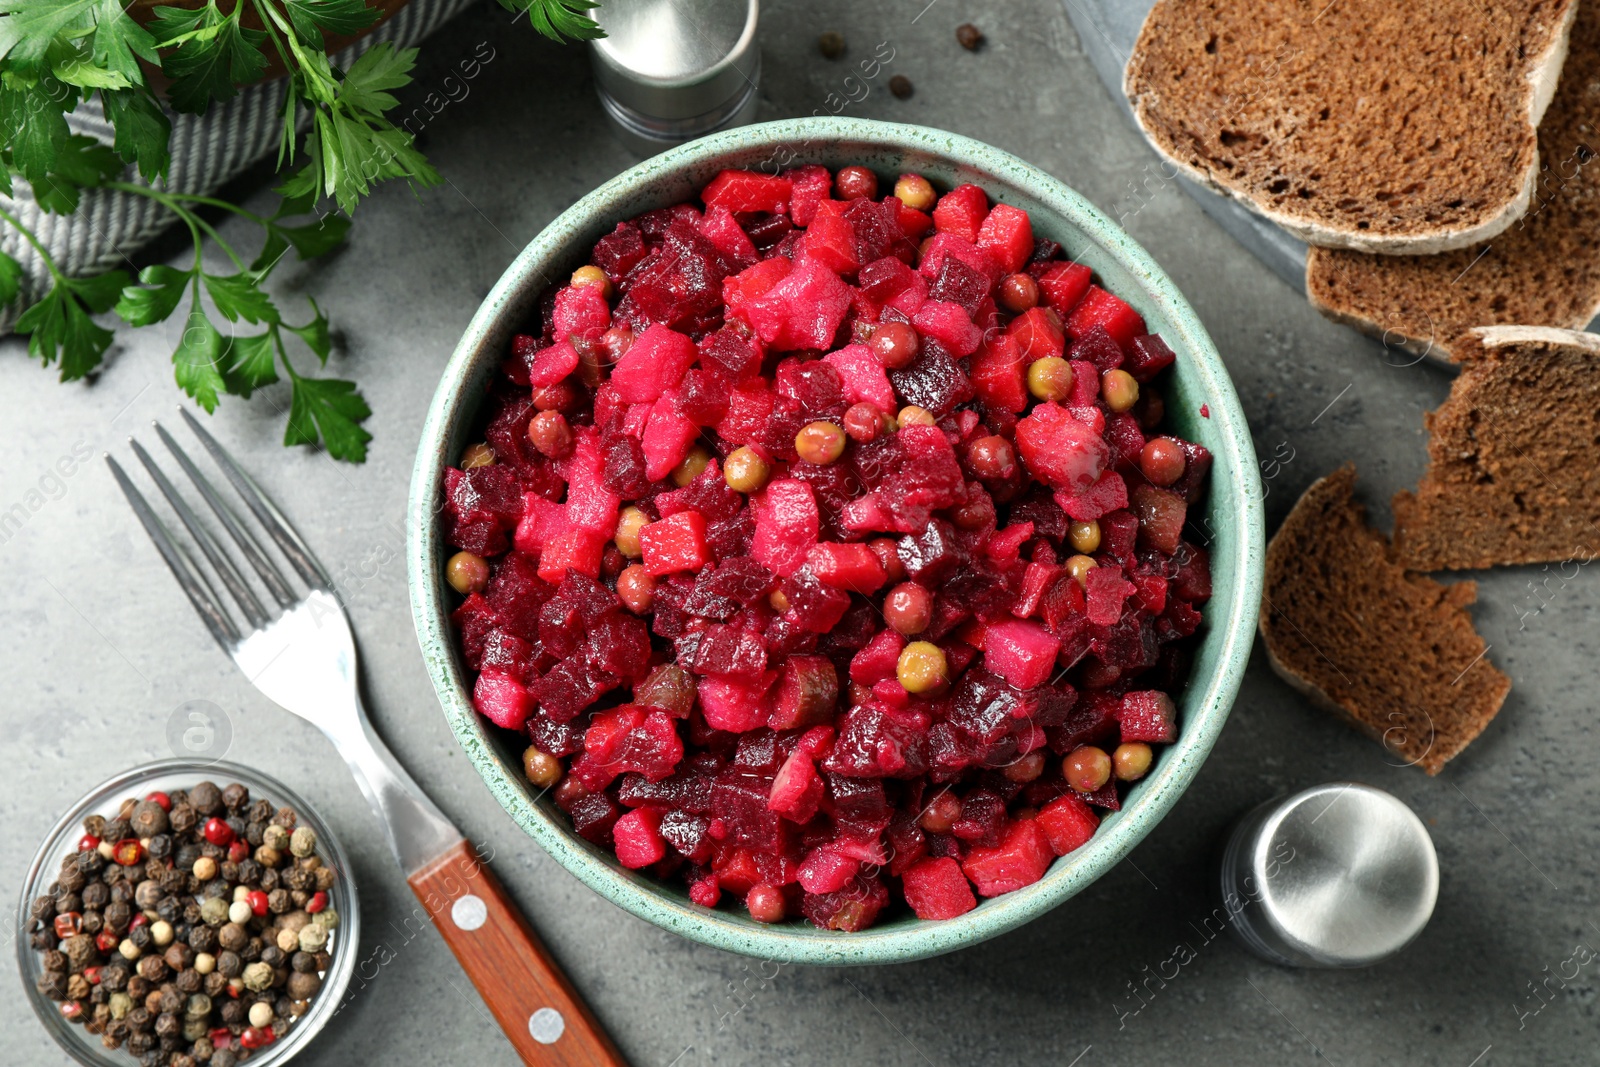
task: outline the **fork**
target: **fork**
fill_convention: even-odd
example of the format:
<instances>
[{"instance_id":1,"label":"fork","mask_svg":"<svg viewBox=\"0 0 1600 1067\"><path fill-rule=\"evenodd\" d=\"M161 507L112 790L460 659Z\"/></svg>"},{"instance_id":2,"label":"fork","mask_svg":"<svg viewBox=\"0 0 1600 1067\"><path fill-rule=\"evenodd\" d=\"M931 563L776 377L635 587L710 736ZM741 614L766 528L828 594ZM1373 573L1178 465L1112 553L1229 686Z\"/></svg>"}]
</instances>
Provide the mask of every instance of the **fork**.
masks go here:
<instances>
[{"instance_id":1,"label":"fork","mask_svg":"<svg viewBox=\"0 0 1600 1067\"><path fill-rule=\"evenodd\" d=\"M154 430L236 548L236 555L205 525L138 441L130 440L132 450L178 518L244 622L237 625L207 573L169 531L114 457L105 457L113 475L150 538L209 631L257 689L281 707L318 727L335 744L382 824L386 839L409 885L525 1063L545 1067L625 1067L625 1062L509 896L461 833L422 791L373 730L359 694L357 655L348 618L328 574L280 510L188 411L179 409L184 421L307 591L298 593L253 532L159 422ZM241 557L270 598L265 603L247 578Z\"/></svg>"}]
</instances>

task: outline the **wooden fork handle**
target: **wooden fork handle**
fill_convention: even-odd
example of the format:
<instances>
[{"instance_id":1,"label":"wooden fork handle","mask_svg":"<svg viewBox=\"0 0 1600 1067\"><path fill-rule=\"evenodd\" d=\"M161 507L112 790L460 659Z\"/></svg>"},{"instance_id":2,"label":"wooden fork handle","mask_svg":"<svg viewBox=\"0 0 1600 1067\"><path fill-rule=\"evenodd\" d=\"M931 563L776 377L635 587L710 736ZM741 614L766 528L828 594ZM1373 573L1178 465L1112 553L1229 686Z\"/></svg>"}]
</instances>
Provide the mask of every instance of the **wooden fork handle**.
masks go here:
<instances>
[{"instance_id":1,"label":"wooden fork handle","mask_svg":"<svg viewBox=\"0 0 1600 1067\"><path fill-rule=\"evenodd\" d=\"M408 877L408 883L524 1062L535 1067L627 1067L624 1060L491 871L478 858L464 839Z\"/></svg>"}]
</instances>

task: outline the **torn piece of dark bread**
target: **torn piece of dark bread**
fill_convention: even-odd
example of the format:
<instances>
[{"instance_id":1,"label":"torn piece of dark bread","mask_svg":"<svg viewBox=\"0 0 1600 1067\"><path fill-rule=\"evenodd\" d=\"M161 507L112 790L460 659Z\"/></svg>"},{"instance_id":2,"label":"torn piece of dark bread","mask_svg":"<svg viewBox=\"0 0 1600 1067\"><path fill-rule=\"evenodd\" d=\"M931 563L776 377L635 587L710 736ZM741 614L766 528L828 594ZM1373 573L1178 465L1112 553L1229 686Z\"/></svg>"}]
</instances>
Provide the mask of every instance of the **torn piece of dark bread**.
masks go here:
<instances>
[{"instance_id":1,"label":"torn piece of dark bread","mask_svg":"<svg viewBox=\"0 0 1600 1067\"><path fill-rule=\"evenodd\" d=\"M1301 497L1267 548L1264 601L1259 626L1272 667L1286 681L1390 749L1395 755L1433 775L1478 736L1498 712L1509 690L1511 681L1485 657L1486 645L1474 629L1467 608L1475 599L1476 584L1468 581L1447 586L1409 572L1392 559L1386 538L1366 524L1364 510L1354 497L1355 468L1348 465L1314 483Z\"/></svg>"}]
</instances>

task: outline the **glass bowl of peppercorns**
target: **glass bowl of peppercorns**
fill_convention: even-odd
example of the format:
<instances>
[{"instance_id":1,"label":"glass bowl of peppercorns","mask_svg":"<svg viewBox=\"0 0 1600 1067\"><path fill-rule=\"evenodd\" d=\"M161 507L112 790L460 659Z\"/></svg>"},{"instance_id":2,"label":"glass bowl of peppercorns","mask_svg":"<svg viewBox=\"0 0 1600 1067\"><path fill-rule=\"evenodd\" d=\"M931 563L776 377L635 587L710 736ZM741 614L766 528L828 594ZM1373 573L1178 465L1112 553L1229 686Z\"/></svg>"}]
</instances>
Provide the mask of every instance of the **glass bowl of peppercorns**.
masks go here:
<instances>
[{"instance_id":1,"label":"glass bowl of peppercorns","mask_svg":"<svg viewBox=\"0 0 1600 1067\"><path fill-rule=\"evenodd\" d=\"M31 864L19 911L18 960L34 1009L57 1043L78 1062L93 1067L226 1067L279 1064L304 1046L337 1011L353 971L359 936L359 906L345 851L331 830L302 798L271 777L235 764L179 760L146 763L99 785L69 810L50 833Z\"/></svg>"}]
</instances>

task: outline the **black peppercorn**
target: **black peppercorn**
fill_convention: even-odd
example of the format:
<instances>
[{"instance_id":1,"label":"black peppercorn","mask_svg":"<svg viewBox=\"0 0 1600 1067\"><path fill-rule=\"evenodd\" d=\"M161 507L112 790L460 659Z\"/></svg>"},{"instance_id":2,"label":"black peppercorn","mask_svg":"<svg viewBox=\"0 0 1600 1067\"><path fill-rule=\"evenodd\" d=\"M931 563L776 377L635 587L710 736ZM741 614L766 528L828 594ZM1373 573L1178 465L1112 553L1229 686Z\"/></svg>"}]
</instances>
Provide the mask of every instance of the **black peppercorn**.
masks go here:
<instances>
[{"instance_id":1,"label":"black peppercorn","mask_svg":"<svg viewBox=\"0 0 1600 1067\"><path fill-rule=\"evenodd\" d=\"M957 27L955 34L958 43L964 48L970 51L976 51L984 41L984 35L976 26L970 23L965 23Z\"/></svg>"},{"instance_id":2,"label":"black peppercorn","mask_svg":"<svg viewBox=\"0 0 1600 1067\"><path fill-rule=\"evenodd\" d=\"M202 781L190 790L188 800L198 813L208 816L215 815L221 808L223 804L222 792L215 784L209 781Z\"/></svg>"},{"instance_id":3,"label":"black peppercorn","mask_svg":"<svg viewBox=\"0 0 1600 1067\"><path fill-rule=\"evenodd\" d=\"M261 888L269 893L278 887L283 875L275 868L267 867L262 869L258 880Z\"/></svg>"},{"instance_id":4,"label":"black peppercorn","mask_svg":"<svg viewBox=\"0 0 1600 1067\"><path fill-rule=\"evenodd\" d=\"M198 952L213 952L217 945L216 929L203 924L192 926L190 931L188 941L191 948Z\"/></svg>"},{"instance_id":5,"label":"black peppercorn","mask_svg":"<svg viewBox=\"0 0 1600 1067\"><path fill-rule=\"evenodd\" d=\"M221 1016L224 1023L231 1026L245 1022L247 1018L247 1010L243 1004L237 1000L224 1001L221 1010Z\"/></svg>"},{"instance_id":6,"label":"black peppercorn","mask_svg":"<svg viewBox=\"0 0 1600 1067\"><path fill-rule=\"evenodd\" d=\"M889 80L889 87L891 92L896 98L903 99L909 98L913 93L913 87L909 78L901 74L896 74Z\"/></svg>"},{"instance_id":7,"label":"black peppercorn","mask_svg":"<svg viewBox=\"0 0 1600 1067\"><path fill-rule=\"evenodd\" d=\"M155 879L146 879L138 883L134 896L134 903L141 910L149 910L154 909L164 895L160 883Z\"/></svg>"},{"instance_id":8,"label":"black peppercorn","mask_svg":"<svg viewBox=\"0 0 1600 1067\"><path fill-rule=\"evenodd\" d=\"M112 992L119 992L126 988L131 969L125 960L116 957L102 969L102 974L100 986Z\"/></svg>"},{"instance_id":9,"label":"black peppercorn","mask_svg":"<svg viewBox=\"0 0 1600 1067\"><path fill-rule=\"evenodd\" d=\"M291 901L288 891L282 888L271 890L268 899L269 910L272 914L280 915L290 910Z\"/></svg>"},{"instance_id":10,"label":"black peppercorn","mask_svg":"<svg viewBox=\"0 0 1600 1067\"><path fill-rule=\"evenodd\" d=\"M158 992L158 999L157 1003L159 1012L164 1013L177 1013L183 1008L185 999L178 991L175 986L169 984L162 987Z\"/></svg>"},{"instance_id":11,"label":"black peppercorn","mask_svg":"<svg viewBox=\"0 0 1600 1067\"><path fill-rule=\"evenodd\" d=\"M93 939L90 935L80 933L66 939L61 944L61 949L68 962L68 969L73 972L80 972L98 959L98 952Z\"/></svg>"},{"instance_id":12,"label":"black peppercorn","mask_svg":"<svg viewBox=\"0 0 1600 1067\"><path fill-rule=\"evenodd\" d=\"M237 953L246 946L249 940L248 932L241 924L229 922L222 926L218 934L218 942L224 949Z\"/></svg>"},{"instance_id":13,"label":"black peppercorn","mask_svg":"<svg viewBox=\"0 0 1600 1067\"><path fill-rule=\"evenodd\" d=\"M166 833L169 827L167 812L161 805L153 801L145 800L136 805L129 821L133 836L141 838L152 838Z\"/></svg>"},{"instance_id":14,"label":"black peppercorn","mask_svg":"<svg viewBox=\"0 0 1600 1067\"><path fill-rule=\"evenodd\" d=\"M81 892L83 906L87 909L102 910L110 901L110 888L101 882L93 882L86 885Z\"/></svg>"},{"instance_id":15,"label":"black peppercorn","mask_svg":"<svg viewBox=\"0 0 1600 1067\"><path fill-rule=\"evenodd\" d=\"M148 925L142 925L129 930L127 937L141 952L148 950L153 943L153 938Z\"/></svg>"},{"instance_id":16,"label":"black peppercorn","mask_svg":"<svg viewBox=\"0 0 1600 1067\"><path fill-rule=\"evenodd\" d=\"M52 929L46 928L36 931L30 935L30 944L37 950L43 950L56 947L57 939Z\"/></svg>"},{"instance_id":17,"label":"black peppercorn","mask_svg":"<svg viewBox=\"0 0 1600 1067\"><path fill-rule=\"evenodd\" d=\"M169 968L176 972L181 972L191 966L195 954L191 946L181 941L175 941L167 947L163 957Z\"/></svg>"},{"instance_id":18,"label":"black peppercorn","mask_svg":"<svg viewBox=\"0 0 1600 1067\"><path fill-rule=\"evenodd\" d=\"M170 1067L170 1054L176 1051L181 1047L182 1040L180 1028L180 1032L168 1035L158 1037L158 1044L164 1053L168 1054L168 1062Z\"/></svg>"},{"instance_id":19,"label":"black peppercorn","mask_svg":"<svg viewBox=\"0 0 1600 1067\"><path fill-rule=\"evenodd\" d=\"M149 994L151 990L150 982L135 972L129 976L126 991L135 1002L142 1002Z\"/></svg>"},{"instance_id":20,"label":"black peppercorn","mask_svg":"<svg viewBox=\"0 0 1600 1067\"><path fill-rule=\"evenodd\" d=\"M85 817L82 824L86 834L103 839L106 820L101 814L93 814Z\"/></svg>"},{"instance_id":21,"label":"black peppercorn","mask_svg":"<svg viewBox=\"0 0 1600 1067\"><path fill-rule=\"evenodd\" d=\"M253 859L247 858L237 863L235 881L242 881L248 883L254 883L259 881L264 873L262 866Z\"/></svg>"},{"instance_id":22,"label":"black peppercorn","mask_svg":"<svg viewBox=\"0 0 1600 1067\"><path fill-rule=\"evenodd\" d=\"M238 1062L236 1054L230 1047L216 1050L210 1062L211 1067L236 1067Z\"/></svg>"},{"instance_id":23,"label":"black peppercorn","mask_svg":"<svg viewBox=\"0 0 1600 1067\"><path fill-rule=\"evenodd\" d=\"M107 1004L110 996L110 991L105 988L103 983L95 985L90 989L89 1002L97 1006Z\"/></svg>"},{"instance_id":24,"label":"black peppercorn","mask_svg":"<svg viewBox=\"0 0 1600 1067\"><path fill-rule=\"evenodd\" d=\"M173 862L175 867L184 870L192 870L194 863L204 854L201 845L194 842L184 842L174 851Z\"/></svg>"},{"instance_id":25,"label":"black peppercorn","mask_svg":"<svg viewBox=\"0 0 1600 1067\"><path fill-rule=\"evenodd\" d=\"M192 804L175 802L173 809L169 814L169 825L172 832L179 835L187 833L195 827L198 821L198 814Z\"/></svg>"},{"instance_id":26,"label":"black peppercorn","mask_svg":"<svg viewBox=\"0 0 1600 1067\"><path fill-rule=\"evenodd\" d=\"M67 988L68 978L67 974L61 971L45 971L36 982L36 989L42 996L55 1001L64 1001L67 997Z\"/></svg>"},{"instance_id":27,"label":"black peppercorn","mask_svg":"<svg viewBox=\"0 0 1600 1067\"><path fill-rule=\"evenodd\" d=\"M98 873L99 869L87 870L82 863L77 863L62 871L59 881L60 891L74 892L83 888L89 880L90 876ZM89 855L90 853L78 853L79 856ZM99 853L92 853L99 860ZM101 858L102 867L105 862Z\"/></svg>"},{"instance_id":28,"label":"black peppercorn","mask_svg":"<svg viewBox=\"0 0 1600 1067\"><path fill-rule=\"evenodd\" d=\"M130 1026L130 1032L126 1039L126 1044L129 1052L136 1056L142 1056L149 1050L153 1043L153 1039L148 1033L133 1031Z\"/></svg>"},{"instance_id":29,"label":"black peppercorn","mask_svg":"<svg viewBox=\"0 0 1600 1067\"><path fill-rule=\"evenodd\" d=\"M284 968L287 964L287 954L275 944L269 944L262 949L260 956L262 962L276 969Z\"/></svg>"},{"instance_id":30,"label":"black peppercorn","mask_svg":"<svg viewBox=\"0 0 1600 1067\"><path fill-rule=\"evenodd\" d=\"M140 958L137 965L138 973L152 983L161 981L167 976L168 966L160 956L148 955Z\"/></svg>"},{"instance_id":31,"label":"black peppercorn","mask_svg":"<svg viewBox=\"0 0 1600 1067\"><path fill-rule=\"evenodd\" d=\"M151 837L148 846L149 854L156 859L164 860L170 857L174 847L172 838L169 834L163 833Z\"/></svg>"},{"instance_id":32,"label":"black peppercorn","mask_svg":"<svg viewBox=\"0 0 1600 1067\"><path fill-rule=\"evenodd\" d=\"M266 823L252 821L247 824L242 835L254 850L264 844L265 838Z\"/></svg>"},{"instance_id":33,"label":"black peppercorn","mask_svg":"<svg viewBox=\"0 0 1600 1067\"><path fill-rule=\"evenodd\" d=\"M178 897L171 895L165 895L157 902L155 910L159 918L171 924L175 924L181 920L183 908L183 903Z\"/></svg>"},{"instance_id":34,"label":"black peppercorn","mask_svg":"<svg viewBox=\"0 0 1600 1067\"><path fill-rule=\"evenodd\" d=\"M42 894L34 898L30 907L30 917L37 922L49 923L55 916L54 895Z\"/></svg>"},{"instance_id":35,"label":"black peppercorn","mask_svg":"<svg viewBox=\"0 0 1600 1067\"><path fill-rule=\"evenodd\" d=\"M239 952L240 958L247 963L254 962L259 959L263 946L260 938L252 937Z\"/></svg>"},{"instance_id":36,"label":"black peppercorn","mask_svg":"<svg viewBox=\"0 0 1600 1067\"><path fill-rule=\"evenodd\" d=\"M165 1058L159 1050L150 1046L140 1057L140 1067L166 1067ZM153 1045L154 1039L149 1037L149 1044Z\"/></svg>"},{"instance_id":37,"label":"black peppercorn","mask_svg":"<svg viewBox=\"0 0 1600 1067\"><path fill-rule=\"evenodd\" d=\"M191 967L180 972L175 981L178 989L186 995L191 995L201 992L205 977Z\"/></svg>"},{"instance_id":38,"label":"black peppercorn","mask_svg":"<svg viewBox=\"0 0 1600 1067\"><path fill-rule=\"evenodd\" d=\"M180 1052L172 1057L169 1063L169 1067L195 1067L196 1061L194 1057L188 1054Z\"/></svg>"},{"instance_id":39,"label":"black peppercorn","mask_svg":"<svg viewBox=\"0 0 1600 1067\"><path fill-rule=\"evenodd\" d=\"M119 880L109 884L109 890L112 901L127 904L133 903L134 887L125 881Z\"/></svg>"},{"instance_id":40,"label":"black peppercorn","mask_svg":"<svg viewBox=\"0 0 1600 1067\"><path fill-rule=\"evenodd\" d=\"M70 891L64 891L56 897L56 913L81 912L83 908L82 899L78 893Z\"/></svg>"},{"instance_id":41,"label":"black peppercorn","mask_svg":"<svg viewBox=\"0 0 1600 1067\"><path fill-rule=\"evenodd\" d=\"M131 836L130 826L126 818L118 817L107 822L103 839L115 842Z\"/></svg>"},{"instance_id":42,"label":"black peppercorn","mask_svg":"<svg viewBox=\"0 0 1600 1067\"><path fill-rule=\"evenodd\" d=\"M239 976L243 968L243 962L236 952L225 949L216 956L216 972L228 980Z\"/></svg>"},{"instance_id":43,"label":"black peppercorn","mask_svg":"<svg viewBox=\"0 0 1600 1067\"><path fill-rule=\"evenodd\" d=\"M123 900L113 899L111 903L106 906L103 912L103 918L106 926L115 932L119 933L126 929L131 919L132 909L129 903Z\"/></svg>"},{"instance_id":44,"label":"black peppercorn","mask_svg":"<svg viewBox=\"0 0 1600 1067\"><path fill-rule=\"evenodd\" d=\"M228 978L218 971L214 970L209 974L205 976L203 984L203 991L214 999L222 995L228 984Z\"/></svg>"},{"instance_id":45,"label":"black peppercorn","mask_svg":"<svg viewBox=\"0 0 1600 1067\"><path fill-rule=\"evenodd\" d=\"M44 971L65 973L69 967L64 953L56 949L51 949L43 954L41 962Z\"/></svg>"},{"instance_id":46,"label":"black peppercorn","mask_svg":"<svg viewBox=\"0 0 1600 1067\"><path fill-rule=\"evenodd\" d=\"M101 912L92 909L83 911L80 921L80 928L82 932L93 935L99 933L103 924L103 917Z\"/></svg>"},{"instance_id":47,"label":"black peppercorn","mask_svg":"<svg viewBox=\"0 0 1600 1067\"><path fill-rule=\"evenodd\" d=\"M231 783L224 788L221 795L223 804L228 808L230 812L235 811L247 804L249 800L248 788L239 783Z\"/></svg>"},{"instance_id":48,"label":"black peppercorn","mask_svg":"<svg viewBox=\"0 0 1600 1067\"><path fill-rule=\"evenodd\" d=\"M154 1016L146 1007L139 1005L131 1009L126 1018L131 1029L137 1032L147 1032L153 1024ZM132 982L128 991L133 995Z\"/></svg>"},{"instance_id":49,"label":"black peppercorn","mask_svg":"<svg viewBox=\"0 0 1600 1067\"><path fill-rule=\"evenodd\" d=\"M244 815L248 821L259 822L264 824L270 822L277 811L272 804L264 799L260 799L250 804Z\"/></svg>"}]
</instances>

